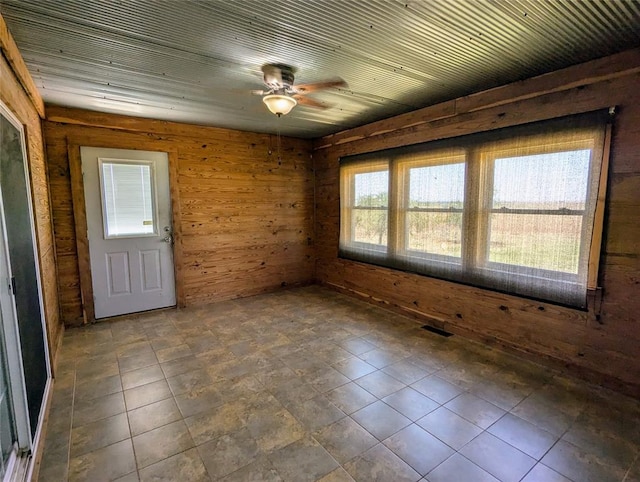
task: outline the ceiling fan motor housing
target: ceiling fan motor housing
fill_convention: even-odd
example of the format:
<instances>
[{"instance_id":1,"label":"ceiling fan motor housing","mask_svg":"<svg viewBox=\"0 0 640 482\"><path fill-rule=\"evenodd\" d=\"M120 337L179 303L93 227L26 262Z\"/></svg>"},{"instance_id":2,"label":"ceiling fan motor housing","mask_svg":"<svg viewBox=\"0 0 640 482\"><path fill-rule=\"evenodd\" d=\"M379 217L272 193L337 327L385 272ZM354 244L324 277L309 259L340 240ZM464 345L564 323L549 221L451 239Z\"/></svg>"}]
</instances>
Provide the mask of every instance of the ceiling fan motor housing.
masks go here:
<instances>
[{"instance_id":1,"label":"ceiling fan motor housing","mask_svg":"<svg viewBox=\"0 0 640 482\"><path fill-rule=\"evenodd\" d=\"M265 64L262 68L264 76L264 83L270 88L275 90L290 89L294 83L294 69L290 66L283 64Z\"/></svg>"}]
</instances>

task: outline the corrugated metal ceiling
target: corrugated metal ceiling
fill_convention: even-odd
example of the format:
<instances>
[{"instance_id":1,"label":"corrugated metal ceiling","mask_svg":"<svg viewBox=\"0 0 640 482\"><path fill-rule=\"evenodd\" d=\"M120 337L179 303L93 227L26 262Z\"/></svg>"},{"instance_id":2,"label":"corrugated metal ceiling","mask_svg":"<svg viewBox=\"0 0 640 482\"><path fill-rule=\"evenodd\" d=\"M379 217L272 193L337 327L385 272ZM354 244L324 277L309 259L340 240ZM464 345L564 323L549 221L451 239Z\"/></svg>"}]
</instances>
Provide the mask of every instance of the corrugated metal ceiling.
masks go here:
<instances>
[{"instance_id":1,"label":"corrugated metal ceiling","mask_svg":"<svg viewBox=\"0 0 640 482\"><path fill-rule=\"evenodd\" d=\"M640 0L423 0L287 0L186 1L135 0L0 0L0 9L46 102L109 112L262 132L274 132L279 128L284 135L316 137L478 91L640 46ZM260 66L268 62L287 63L297 68L296 83L308 83L341 76L349 87L313 94L314 99L332 106L324 111L299 105L289 115L277 120L249 90L263 88Z\"/></svg>"}]
</instances>

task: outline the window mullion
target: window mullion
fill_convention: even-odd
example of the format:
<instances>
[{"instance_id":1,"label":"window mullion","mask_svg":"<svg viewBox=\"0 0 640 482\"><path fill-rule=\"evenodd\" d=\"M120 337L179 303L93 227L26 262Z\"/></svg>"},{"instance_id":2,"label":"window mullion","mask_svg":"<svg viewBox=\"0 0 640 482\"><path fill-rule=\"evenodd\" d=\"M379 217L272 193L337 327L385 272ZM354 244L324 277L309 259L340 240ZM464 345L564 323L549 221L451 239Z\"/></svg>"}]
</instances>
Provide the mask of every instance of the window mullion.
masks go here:
<instances>
[{"instance_id":1,"label":"window mullion","mask_svg":"<svg viewBox=\"0 0 640 482\"><path fill-rule=\"evenodd\" d=\"M463 271L468 272L478 266L482 262L481 249L482 239L487 237L480 232L485 231L481 227L482 222L481 207L482 203L483 171L477 149L467 149L466 154L465 191L462 236L462 265Z\"/></svg>"},{"instance_id":2,"label":"window mullion","mask_svg":"<svg viewBox=\"0 0 640 482\"><path fill-rule=\"evenodd\" d=\"M395 159L389 159L389 180L388 225L388 257L395 259L404 249L404 237L405 230L404 228L405 222L403 218L402 199L405 190L400 169L400 163Z\"/></svg>"},{"instance_id":3,"label":"window mullion","mask_svg":"<svg viewBox=\"0 0 640 482\"><path fill-rule=\"evenodd\" d=\"M352 198L354 190L353 185L355 182L355 177L347 168L342 168L340 174L341 191L340 196L341 202L340 211L340 224L341 228L340 233L340 245L346 245L351 243L354 241L352 233L352 223L354 202Z\"/></svg>"}]
</instances>

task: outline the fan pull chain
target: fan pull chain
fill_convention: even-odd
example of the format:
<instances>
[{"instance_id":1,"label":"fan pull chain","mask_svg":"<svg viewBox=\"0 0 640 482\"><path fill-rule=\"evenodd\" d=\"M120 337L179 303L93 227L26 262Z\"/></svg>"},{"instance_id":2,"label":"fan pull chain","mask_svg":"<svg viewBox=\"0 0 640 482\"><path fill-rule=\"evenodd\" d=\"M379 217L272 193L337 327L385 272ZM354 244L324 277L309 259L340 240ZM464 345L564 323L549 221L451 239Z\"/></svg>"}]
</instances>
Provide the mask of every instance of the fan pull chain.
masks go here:
<instances>
[{"instance_id":1,"label":"fan pull chain","mask_svg":"<svg viewBox=\"0 0 640 482\"><path fill-rule=\"evenodd\" d=\"M278 162L281 162L281 138L280 125L281 119L280 121L280 116L278 116L277 125L277 158Z\"/></svg>"}]
</instances>

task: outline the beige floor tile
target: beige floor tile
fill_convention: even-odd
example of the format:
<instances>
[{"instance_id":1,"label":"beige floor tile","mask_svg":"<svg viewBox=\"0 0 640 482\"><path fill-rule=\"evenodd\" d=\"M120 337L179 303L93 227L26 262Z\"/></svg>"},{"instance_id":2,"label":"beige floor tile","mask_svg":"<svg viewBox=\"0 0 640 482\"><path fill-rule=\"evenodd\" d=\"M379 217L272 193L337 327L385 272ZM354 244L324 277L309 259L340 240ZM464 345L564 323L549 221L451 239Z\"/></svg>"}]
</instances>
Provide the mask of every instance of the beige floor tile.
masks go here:
<instances>
[{"instance_id":1,"label":"beige floor tile","mask_svg":"<svg viewBox=\"0 0 640 482\"><path fill-rule=\"evenodd\" d=\"M415 424L412 424L388 438L383 442L385 446L391 450L408 464L416 471L422 475L426 474L456 452L455 451L435 437L420 427Z\"/></svg>"},{"instance_id":2,"label":"beige floor tile","mask_svg":"<svg viewBox=\"0 0 640 482\"><path fill-rule=\"evenodd\" d=\"M363 454L351 460L344 465L345 470L357 481L386 482L384 481L405 482L414 482L420 479L420 475L401 459L390 450L382 444L378 444Z\"/></svg>"},{"instance_id":3,"label":"beige floor tile","mask_svg":"<svg viewBox=\"0 0 640 482\"><path fill-rule=\"evenodd\" d=\"M250 464L260 455L260 451L256 442L246 428L239 429L239 431L223 435L209 442L198 446L198 451L206 467L209 474L212 478L221 478L236 471L237 470Z\"/></svg>"},{"instance_id":4,"label":"beige floor tile","mask_svg":"<svg viewBox=\"0 0 640 482\"><path fill-rule=\"evenodd\" d=\"M269 458L274 467L284 480L294 480L297 482L313 482L337 468L338 464L320 444L316 440L308 436L270 453Z\"/></svg>"},{"instance_id":5,"label":"beige floor tile","mask_svg":"<svg viewBox=\"0 0 640 482\"><path fill-rule=\"evenodd\" d=\"M184 419L186 424L196 445L200 445L204 443L226 434L230 434L237 431L244 426L244 422L241 418L239 412L239 408L229 403Z\"/></svg>"},{"instance_id":6,"label":"beige floor tile","mask_svg":"<svg viewBox=\"0 0 640 482\"><path fill-rule=\"evenodd\" d=\"M252 436L256 441L260 450L264 452L270 452L290 444L298 440L304 436L306 432L305 428L296 420L292 414L283 408L283 409L275 411L269 410L257 411L249 415L247 421L247 427Z\"/></svg>"},{"instance_id":7,"label":"beige floor tile","mask_svg":"<svg viewBox=\"0 0 640 482\"><path fill-rule=\"evenodd\" d=\"M182 344L159 350L155 351L158 361L161 363L163 363L193 355L193 353L188 345Z\"/></svg>"},{"instance_id":8,"label":"beige floor tile","mask_svg":"<svg viewBox=\"0 0 640 482\"><path fill-rule=\"evenodd\" d=\"M377 371L355 380L355 383L368 391L378 398L383 398L405 387L407 385L381 371Z\"/></svg>"},{"instance_id":9,"label":"beige floor tile","mask_svg":"<svg viewBox=\"0 0 640 482\"><path fill-rule=\"evenodd\" d=\"M318 482L354 482L354 480L342 467L338 467L338 468L329 473L316 481Z\"/></svg>"},{"instance_id":10,"label":"beige floor tile","mask_svg":"<svg viewBox=\"0 0 640 482\"><path fill-rule=\"evenodd\" d=\"M414 321L320 287L313 286L198 307L134 315L114 321L66 331L58 363L41 468L41 481L83 481L194 480L216 479L239 482L319 480L324 482L421 480L426 482L518 480L525 482L621 482L640 482L640 403L460 337L443 338L421 329Z\"/></svg>"},{"instance_id":11,"label":"beige floor tile","mask_svg":"<svg viewBox=\"0 0 640 482\"><path fill-rule=\"evenodd\" d=\"M325 396L320 394L310 399L297 404L290 405L288 409L305 428L309 431L315 431L340 419L347 415L330 402Z\"/></svg>"},{"instance_id":12,"label":"beige floor tile","mask_svg":"<svg viewBox=\"0 0 640 482\"><path fill-rule=\"evenodd\" d=\"M250 464L236 471L220 480L224 482L283 482L283 480L266 456L263 456Z\"/></svg>"},{"instance_id":13,"label":"beige floor tile","mask_svg":"<svg viewBox=\"0 0 640 482\"><path fill-rule=\"evenodd\" d=\"M171 397L167 399L152 403L132 410L127 413L132 437L162 426L182 419L181 414L175 402Z\"/></svg>"},{"instance_id":14,"label":"beige floor tile","mask_svg":"<svg viewBox=\"0 0 640 482\"><path fill-rule=\"evenodd\" d=\"M70 482L84 482L88 481L97 482L105 482L110 481L135 471L136 466L132 444L130 438L123 441L104 447L80 456L73 458L69 461L69 473L68 477Z\"/></svg>"},{"instance_id":15,"label":"beige floor tile","mask_svg":"<svg viewBox=\"0 0 640 482\"><path fill-rule=\"evenodd\" d=\"M525 476L536 463L536 460L532 458L491 434L484 432L477 437L464 447L459 452L477 465L485 470L500 480L506 482L518 482Z\"/></svg>"},{"instance_id":16,"label":"beige floor tile","mask_svg":"<svg viewBox=\"0 0 640 482\"><path fill-rule=\"evenodd\" d=\"M402 382L406 384L414 383L434 372L436 368L430 369L426 369L424 364L416 364L411 358L407 358L393 364L385 367L382 371Z\"/></svg>"},{"instance_id":17,"label":"beige floor tile","mask_svg":"<svg viewBox=\"0 0 640 482\"><path fill-rule=\"evenodd\" d=\"M324 393L352 381L334 368L329 366L326 366L308 375L301 377L307 382L317 391L321 393Z\"/></svg>"},{"instance_id":18,"label":"beige floor tile","mask_svg":"<svg viewBox=\"0 0 640 482\"><path fill-rule=\"evenodd\" d=\"M121 391L117 393L89 400L79 400L74 403L73 412L73 426L77 427L124 412L125 408L124 397Z\"/></svg>"},{"instance_id":19,"label":"beige floor tile","mask_svg":"<svg viewBox=\"0 0 640 482\"><path fill-rule=\"evenodd\" d=\"M586 482L611 482L623 480L628 467L622 467L616 464L612 464L609 460L603 460L595 455L563 440L559 440L543 458L540 462L561 474L575 481Z\"/></svg>"},{"instance_id":20,"label":"beige floor tile","mask_svg":"<svg viewBox=\"0 0 640 482\"><path fill-rule=\"evenodd\" d=\"M356 411L378 400L377 398L361 387L353 382L351 382L335 389L327 393L326 396L331 402L347 414L351 414Z\"/></svg>"},{"instance_id":21,"label":"beige floor tile","mask_svg":"<svg viewBox=\"0 0 640 482\"><path fill-rule=\"evenodd\" d=\"M120 372L123 373L134 370L157 364L158 360L152 350L148 351L144 351L126 356L122 356L118 357L118 361Z\"/></svg>"},{"instance_id":22,"label":"beige floor tile","mask_svg":"<svg viewBox=\"0 0 640 482\"><path fill-rule=\"evenodd\" d=\"M351 380L357 379L374 372L378 369L357 357L353 356L334 364L333 367Z\"/></svg>"},{"instance_id":23,"label":"beige floor tile","mask_svg":"<svg viewBox=\"0 0 640 482\"><path fill-rule=\"evenodd\" d=\"M346 417L315 432L314 436L339 463L344 463L356 456L364 452L378 443L379 441L357 423L349 417Z\"/></svg>"},{"instance_id":24,"label":"beige floor tile","mask_svg":"<svg viewBox=\"0 0 640 482\"><path fill-rule=\"evenodd\" d=\"M160 380L163 380L165 377L159 365L154 365L145 367L122 374L122 385L124 390L126 390Z\"/></svg>"},{"instance_id":25,"label":"beige floor tile","mask_svg":"<svg viewBox=\"0 0 640 482\"><path fill-rule=\"evenodd\" d=\"M409 386L402 389L382 399L387 404L414 422L427 414L440 407L440 404L421 394Z\"/></svg>"},{"instance_id":26,"label":"beige floor tile","mask_svg":"<svg viewBox=\"0 0 640 482\"><path fill-rule=\"evenodd\" d=\"M79 427L74 427L71 432L71 440L69 457L73 458L120 441L130 438L129 424L125 412L117 415L86 424Z\"/></svg>"},{"instance_id":27,"label":"beige floor tile","mask_svg":"<svg viewBox=\"0 0 640 482\"><path fill-rule=\"evenodd\" d=\"M450 401L444 405L446 408L468 420L481 428L486 429L502 417L506 412L500 408L470 393L463 393Z\"/></svg>"},{"instance_id":28,"label":"beige floor tile","mask_svg":"<svg viewBox=\"0 0 640 482\"><path fill-rule=\"evenodd\" d=\"M165 379L130 389L124 391L125 403L128 411L159 401L172 397L172 394Z\"/></svg>"},{"instance_id":29,"label":"beige floor tile","mask_svg":"<svg viewBox=\"0 0 640 482\"><path fill-rule=\"evenodd\" d=\"M460 482L464 481L483 482L502 482L493 476L461 455L456 453L429 473L426 478L429 482Z\"/></svg>"},{"instance_id":30,"label":"beige floor tile","mask_svg":"<svg viewBox=\"0 0 640 482\"><path fill-rule=\"evenodd\" d=\"M362 426L371 434L381 441L392 435L407 426L411 424L410 420L380 400L352 414L351 417Z\"/></svg>"},{"instance_id":31,"label":"beige floor tile","mask_svg":"<svg viewBox=\"0 0 640 482\"><path fill-rule=\"evenodd\" d=\"M187 356L159 364L165 377L169 378L188 372L200 369L207 368L207 363L201 358L194 356Z\"/></svg>"},{"instance_id":32,"label":"beige floor tile","mask_svg":"<svg viewBox=\"0 0 640 482\"><path fill-rule=\"evenodd\" d=\"M482 429L445 408L441 407L418 420L417 424L441 440L448 445L457 450L461 448L481 433Z\"/></svg>"},{"instance_id":33,"label":"beige floor tile","mask_svg":"<svg viewBox=\"0 0 640 482\"><path fill-rule=\"evenodd\" d=\"M203 369L191 371L173 377L167 378L167 382L174 396L189 392L194 391L207 386L212 385L214 381L207 370Z\"/></svg>"},{"instance_id":34,"label":"beige floor tile","mask_svg":"<svg viewBox=\"0 0 640 482\"><path fill-rule=\"evenodd\" d=\"M522 480L522 482L572 482L571 480L565 477L551 469L540 463L538 463ZM634 482L633 480L628 482Z\"/></svg>"},{"instance_id":35,"label":"beige floor tile","mask_svg":"<svg viewBox=\"0 0 640 482\"><path fill-rule=\"evenodd\" d=\"M411 387L423 394L441 404L446 403L464 391L459 387L435 375L432 375L424 378L412 384Z\"/></svg>"},{"instance_id":36,"label":"beige floor tile","mask_svg":"<svg viewBox=\"0 0 640 482\"><path fill-rule=\"evenodd\" d=\"M538 460L549 450L558 439L558 437L512 414L507 414L490 427L487 431L532 457Z\"/></svg>"},{"instance_id":37,"label":"beige floor tile","mask_svg":"<svg viewBox=\"0 0 640 482\"><path fill-rule=\"evenodd\" d=\"M138 469L141 469L171 456L182 452L194 446L194 443L186 426L184 421L180 420L133 437L133 444L135 448L135 456Z\"/></svg>"},{"instance_id":38,"label":"beige floor tile","mask_svg":"<svg viewBox=\"0 0 640 482\"><path fill-rule=\"evenodd\" d=\"M77 384L75 388L75 392L74 396L77 401L86 401L112 394L122 391L121 377L118 373L117 375L82 382ZM55 387L59 386L57 380Z\"/></svg>"},{"instance_id":39,"label":"beige floor tile","mask_svg":"<svg viewBox=\"0 0 640 482\"><path fill-rule=\"evenodd\" d=\"M112 482L139 482L140 478L139 480L138 472L136 471L119 478L116 479Z\"/></svg>"},{"instance_id":40,"label":"beige floor tile","mask_svg":"<svg viewBox=\"0 0 640 482\"><path fill-rule=\"evenodd\" d=\"M203 463L200 458L197 449L193 448L184 452L172 456L140 470L140 482L175 482L179 481L192 482L209 482L210 478Z\"/></svg>"}]
</instances>

